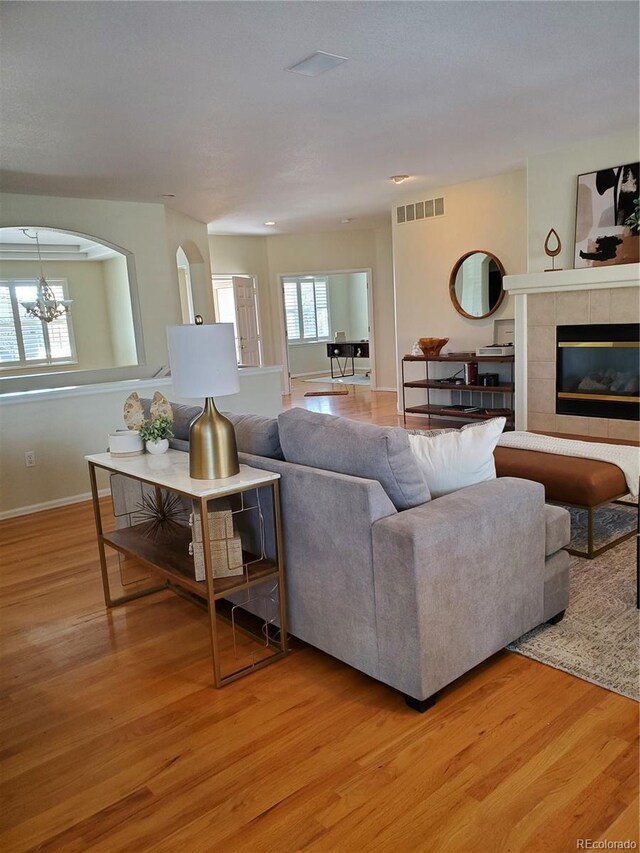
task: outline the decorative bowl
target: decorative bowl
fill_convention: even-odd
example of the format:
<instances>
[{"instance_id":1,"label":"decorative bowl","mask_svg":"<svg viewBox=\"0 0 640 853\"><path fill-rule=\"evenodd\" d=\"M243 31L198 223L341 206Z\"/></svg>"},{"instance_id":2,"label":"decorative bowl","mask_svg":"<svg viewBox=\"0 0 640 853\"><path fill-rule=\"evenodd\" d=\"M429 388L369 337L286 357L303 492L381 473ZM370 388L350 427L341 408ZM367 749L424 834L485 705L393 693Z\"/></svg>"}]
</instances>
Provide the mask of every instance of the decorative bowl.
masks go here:
<instances>
[{"instance_id":1,"label":"decorative bowl","mask_svg":"<svg viewBox=\"0 0 640 853\"><path fill-rule=\"evenodd\" d=\"M424 337L418 340L418 344L425 357L435 357L439 355L442 349L448 342L449 338Z\"/></svg>"}]
</instances>

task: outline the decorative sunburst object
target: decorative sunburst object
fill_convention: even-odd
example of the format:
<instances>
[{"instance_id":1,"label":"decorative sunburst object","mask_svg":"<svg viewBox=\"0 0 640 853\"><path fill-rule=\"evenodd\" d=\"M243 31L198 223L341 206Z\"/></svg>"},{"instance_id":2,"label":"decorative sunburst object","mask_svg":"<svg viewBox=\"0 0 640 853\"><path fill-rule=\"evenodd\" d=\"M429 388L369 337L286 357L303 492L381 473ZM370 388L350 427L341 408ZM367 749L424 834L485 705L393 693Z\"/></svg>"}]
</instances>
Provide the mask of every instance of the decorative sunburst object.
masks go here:
<instances>
[{"instance_id":1,"label":"decorative sunburst object","mask_svg":"<svg viewBox=\"0 0 640 853\"><path fill-rule=\"evenodd\" d=\"M157 391L154 393L150 407L150 414L152 420L162 416L168 417L173 422L173 414L170 402L166 398L161 392Z\"/></svg>"},{"instance_id":2,"label":"decorative sunburst object","mask_svg":"<svg viewBox=\"0 0 640 853\"><path fill-rule=\"evenodd\" d=\"M136 506L136 516L140 523L145 525L144 534L150 538L164 536L174 533L180 528L187 526L188 522L189 510L185 508L181 496L174 493L160 490L160 491L142 495L142 500Z\"/></svg>"},{"instance_id":3,"label":"decorative sunburst object","mask_svg":"<svg viewBox=\"0 0 640 853\"><path fill-rule=\"evenodd\" d=\"M145 420L144 413L141 401L137 392L132 392L125 401L123 412L124 421L128 429L133 430L137 430L143 425Z\"/></svg>"}]
</instances>

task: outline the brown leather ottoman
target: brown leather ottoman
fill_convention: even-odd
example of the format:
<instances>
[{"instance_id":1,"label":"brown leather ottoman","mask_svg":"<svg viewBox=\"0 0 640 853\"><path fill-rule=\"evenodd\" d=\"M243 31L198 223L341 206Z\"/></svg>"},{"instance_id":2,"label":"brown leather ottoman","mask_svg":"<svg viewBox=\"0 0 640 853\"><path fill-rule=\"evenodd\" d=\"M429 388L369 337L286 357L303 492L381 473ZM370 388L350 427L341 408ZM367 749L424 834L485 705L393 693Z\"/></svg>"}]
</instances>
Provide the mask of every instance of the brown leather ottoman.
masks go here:
<instances>
[{"instance_id":1,"label":"brown leather ottoman","mask_svg":"<svg viewBox=\"0 0 640 853\"><path fill-rule=\"evenodd\" d=\"M571 553L591 559L622 541L636 535L635 530L598 549L594 549L593 538L593 511L622 497L629 492L623 472L615 465L600 461L508 447L497 446L494 452L497 476L516 477L535 481L544 485L547 502L567 505L588 510L588 550L584 552L568 549ZM575 436L581 440L590 440L585 437Z\"/></svg>"}]
</instances>

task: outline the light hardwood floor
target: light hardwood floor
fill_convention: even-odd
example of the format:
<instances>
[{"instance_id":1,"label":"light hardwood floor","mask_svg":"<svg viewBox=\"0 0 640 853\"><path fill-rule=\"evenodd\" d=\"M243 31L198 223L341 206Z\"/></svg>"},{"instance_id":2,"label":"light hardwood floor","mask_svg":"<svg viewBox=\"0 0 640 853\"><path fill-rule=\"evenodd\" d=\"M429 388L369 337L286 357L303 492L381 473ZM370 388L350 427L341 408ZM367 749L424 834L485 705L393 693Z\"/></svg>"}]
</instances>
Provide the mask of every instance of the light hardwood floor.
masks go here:
<instances>
[{"instance_id":1,"label":"light hardwood floor","mask_svg":"<svg viewBox=\"0 0 640 853\"><path fill-rule=\"evenodd\" d=\"M434 708L422 716L408 709L399 694L317 651L300 645L287 659L219 691L212 690L206 613L167 592L106 612L102 601L91 508L87 503L2 522L2 548L2 788L2 851L247 851L345 851L461 851L572 851L580 838L637 841L638 707L629 700L512 653L502 652L445 690ZM346 398L305 398L313 407L386 423L397 423L394 394L373 394L360 386ZM301 404L307 386L296 383L290 404Z\"/></svg>"}]
</instances>

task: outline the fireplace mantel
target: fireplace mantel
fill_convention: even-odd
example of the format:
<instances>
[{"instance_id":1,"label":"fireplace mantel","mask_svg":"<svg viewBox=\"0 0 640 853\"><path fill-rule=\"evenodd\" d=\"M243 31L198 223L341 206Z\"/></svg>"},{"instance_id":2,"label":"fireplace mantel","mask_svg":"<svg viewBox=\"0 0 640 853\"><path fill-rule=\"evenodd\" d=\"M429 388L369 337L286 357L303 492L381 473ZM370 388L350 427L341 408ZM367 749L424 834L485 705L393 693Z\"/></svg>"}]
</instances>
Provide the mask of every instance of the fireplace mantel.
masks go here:
<instances>
[{"instance_id":1,"label":"fireplace mantel","mask_svg":"<svg viewBox=\"0 0 640 853\"><path fill-rule=\"evenodd\" d=\"M555 412L555 383L556 367L555 338L557 325L568 324L638 322L640 305L640 263L504 276L503 286L513 297L515 324L515 424L517 430L537 429L543 431L577 433L604 437L637 438L638 422L564 416Z\"/></svg>"},{"instance_id":2,"label":"fireplace mantel","mask_svg":"<svg viewBox=\"0 0 640 853\"><path fill-rule=\"evenodd\" d=\"M559 270L552 272L531 273L505 276L503 282L504 289L511 294L515 295L576 290L608 289L622 287L640 286L640 264L623 264L594 268Z\"/></svg>"}]
</instances>

